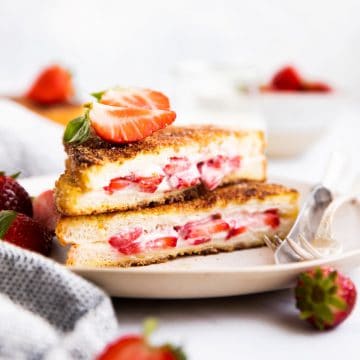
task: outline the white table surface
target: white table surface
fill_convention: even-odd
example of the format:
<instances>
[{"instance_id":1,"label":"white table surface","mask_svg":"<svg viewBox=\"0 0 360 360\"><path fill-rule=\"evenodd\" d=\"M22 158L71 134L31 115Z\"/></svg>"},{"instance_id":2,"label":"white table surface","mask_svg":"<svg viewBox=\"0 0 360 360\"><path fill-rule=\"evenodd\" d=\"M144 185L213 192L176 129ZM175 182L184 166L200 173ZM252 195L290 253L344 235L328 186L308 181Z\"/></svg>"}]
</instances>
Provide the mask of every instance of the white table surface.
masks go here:
<instances>
[{"instance_id":1,"label":"white table surface","mask_svg":"<svg viewBox=\"0 0 360 360\"><path fill-rule=\"evenodd\" d=\"M313 330L304 322L298 319L298 313L295 307L293 292L289 290L268 293L228 298L191 300L150 300L114 299L114 304L123 334L140 331L142 320L151 315L159 319L160 327L153 339L159 342L169 341L183 345L190 360L231 359L302 359L360 359L360 306L357 306L349 319L335 330L322 333ZM330 134L306 154L296 159L270 160L269 172L273 174L317 182L321 177L329 152L340 141L348 144L352 137L359 135L356 115L346 125L339 123ZM350 275L360 290L360 268Z\"/></svg>"}]
</instances>

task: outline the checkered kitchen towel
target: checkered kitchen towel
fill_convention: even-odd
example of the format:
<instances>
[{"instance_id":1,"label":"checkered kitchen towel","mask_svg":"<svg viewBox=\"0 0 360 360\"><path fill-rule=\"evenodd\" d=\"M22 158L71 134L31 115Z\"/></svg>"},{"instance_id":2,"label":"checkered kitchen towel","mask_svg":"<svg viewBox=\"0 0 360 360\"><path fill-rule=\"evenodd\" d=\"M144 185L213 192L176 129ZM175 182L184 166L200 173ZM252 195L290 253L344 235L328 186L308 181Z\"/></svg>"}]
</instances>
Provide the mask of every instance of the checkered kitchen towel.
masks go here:
<instances>
[{"instance_id":1,"label":"checkered kitchen towel","mask_svg":"<svg viewBox=\"0 0 360 360\"><path fill-rule=\"evenodd\" d=\"M91 359L103 349L105 345L117 335L117 325L115 316L110 300L101 290L52 261L41 256L8 244L0 240L0 359Z\"/></svg>"}]
</instances>

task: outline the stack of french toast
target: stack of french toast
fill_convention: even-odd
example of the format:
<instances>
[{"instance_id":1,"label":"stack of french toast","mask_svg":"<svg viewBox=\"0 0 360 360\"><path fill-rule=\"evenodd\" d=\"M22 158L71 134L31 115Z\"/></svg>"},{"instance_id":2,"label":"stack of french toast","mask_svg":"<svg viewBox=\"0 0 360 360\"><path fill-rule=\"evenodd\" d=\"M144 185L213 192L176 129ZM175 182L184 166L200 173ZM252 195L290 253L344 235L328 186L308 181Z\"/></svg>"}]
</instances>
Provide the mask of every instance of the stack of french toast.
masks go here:
<instances>
[{"instance_id":1,"label":"stack of french toast","mask_svg":"<svg viewBox=\"0 0 360 360\"><path fill-rule=\"evenodd\" d=\"M298 191L280 185L267 183L264 133L257 130L224 129L213 126L176 127L171 125L176 116L164 95L150 90L118 88L95 94L96 101L86 106L84 115L70 123L64 134L64 142L67 158L65 172L56 183L56 205L62 216L56 228L56 234L62 245L69 245L67 264L77 266L126 266L145 265L166 261L184 255L199 255L262 246L264 235L284 237L292 226L298 210Z\"/></svg>"}]
</instances>

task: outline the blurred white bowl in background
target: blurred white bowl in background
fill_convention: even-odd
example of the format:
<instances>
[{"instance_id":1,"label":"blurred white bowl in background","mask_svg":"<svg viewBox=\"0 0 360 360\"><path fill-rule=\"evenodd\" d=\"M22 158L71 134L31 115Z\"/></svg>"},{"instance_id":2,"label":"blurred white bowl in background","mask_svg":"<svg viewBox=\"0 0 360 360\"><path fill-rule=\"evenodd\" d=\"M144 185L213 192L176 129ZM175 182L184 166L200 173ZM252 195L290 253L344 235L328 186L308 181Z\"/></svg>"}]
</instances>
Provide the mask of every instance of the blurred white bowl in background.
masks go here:
<instances>
[{"instance_id":1,"label":"blurred white bowl in background","mask_svg":"<svg viewBox=\"0 0 360 360\"><path fill-rule=\"evenodd\" d=\"M267 93L257 95L258 106L267 123L268 145L268 155L274 157L296 156L302 153L328 133L335 120L339 119L344 111L345 102L343 97L337 94L283 93Z\"/></svg>"}]
</instances>

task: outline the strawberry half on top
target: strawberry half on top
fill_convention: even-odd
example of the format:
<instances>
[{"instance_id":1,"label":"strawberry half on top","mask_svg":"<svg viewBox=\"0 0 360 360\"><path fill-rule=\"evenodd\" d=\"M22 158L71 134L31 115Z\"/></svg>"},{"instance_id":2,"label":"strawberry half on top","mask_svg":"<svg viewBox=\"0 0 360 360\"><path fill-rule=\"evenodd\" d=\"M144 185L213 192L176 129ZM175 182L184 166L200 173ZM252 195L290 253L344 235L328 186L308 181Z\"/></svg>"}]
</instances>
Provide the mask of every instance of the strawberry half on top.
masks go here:
<instances>
[{"instance_id":1,"label":"strawberry half on top","mask_svg":"<svg viewBox=\"0 0 360 360\"><path fill-rule=\"evenodd\" d=\"M320 267L313 270L306 271L300 275L295 289L296 303L297 308L301 311L300 317L306 320L317 329L321 330L334 328L346 319L353 310L356 300L357 294L355 286L351 280L332 268L326 267Z\"/></svg>"},{"instance_id":2,"label":"strawberry half on top","mask_svg":"<svg viewBox=\"0 0 360 360\"><path fill-rule=\"evenodd\" d=\"M118 143L128 143L144 139L148 136L157 131L164 128L173 123L176 117L176 113L170 110L170 106L168 98L160 92L147 89L127 88L128 89L116 88L107 91L91 94L98 100L88 105L84 115L71 121L66 128L64 135L64 141L68 143L81 143L87 140L90 135L90 125L99 137L109 142Z\"/></svg>"}]
</instances>

